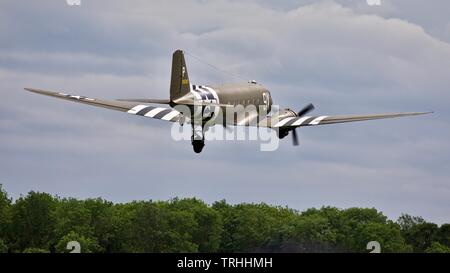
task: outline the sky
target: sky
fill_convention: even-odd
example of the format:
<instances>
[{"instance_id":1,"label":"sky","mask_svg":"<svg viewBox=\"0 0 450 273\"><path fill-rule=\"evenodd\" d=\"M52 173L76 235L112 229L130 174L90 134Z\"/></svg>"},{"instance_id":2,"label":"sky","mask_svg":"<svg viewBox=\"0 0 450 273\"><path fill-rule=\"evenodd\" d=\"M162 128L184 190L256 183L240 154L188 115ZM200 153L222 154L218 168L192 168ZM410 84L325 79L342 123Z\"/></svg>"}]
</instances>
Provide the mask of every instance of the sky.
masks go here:
<instances>
[{"instance_id":1,"label":"sky","mask_svg":"<svg viewBox=\"0 0 450 273\"><path fill-rule=\"evenodd\" d=\"M420 216L437 223L450 222L450 75L450 1L382 0L380 6L368 6L365 0L317 1L276 1L260 0L246 1L202 0L156 1L82 0L80 6L68 6L65 0L0 1L0 184L14 199L32 190L49 193L62 197L90 198L99 197L116 202L139 200L165 200L175 197L198 197L209 203L224 199L231 203L260 202L301 210L324 206L377 208L394 221L403 213ZM168 99L172 51L184 49L191 83L208 84L256 80L270 90L275 104L297 110L312 102L315 106L314 115L360 114L411 111L435 111L430 115L407 118L302 128L298 130L301 146L293 147L290 137L281 140L279 149L272 152L262 152L258 141L209 141L201 154L195 154L189 141L173 141L170 134L172 125L165 122L59 100L26 92L23 87L33 87L100 98L142 97ZM204 63L209 63L229 73L221 72ZM203 63L191 56L201 57Z\"/></svg>"}]
</instances>

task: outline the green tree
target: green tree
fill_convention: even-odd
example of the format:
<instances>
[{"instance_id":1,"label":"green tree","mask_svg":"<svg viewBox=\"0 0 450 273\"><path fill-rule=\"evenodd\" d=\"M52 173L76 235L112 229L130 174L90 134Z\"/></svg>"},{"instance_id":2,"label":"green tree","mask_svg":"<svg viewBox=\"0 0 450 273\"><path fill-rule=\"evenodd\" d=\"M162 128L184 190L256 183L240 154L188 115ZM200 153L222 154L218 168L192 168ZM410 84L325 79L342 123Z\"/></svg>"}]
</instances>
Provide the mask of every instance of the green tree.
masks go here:
<instances>
[{"instance_id":1,"label":"green tree","mask_svg":"<svg viewBox=\"0 0 450 273\"><path fill-rule=\"evenodd\" d=\"M312 251L322 251L325 245L330 245L334 246L336 244L337 236L336 229L335 231L327 217L317 215L305 216L302 215L296 219L294 224L295 230L294 238L297 238L298 241L302 243L307 247L310 247L305 250ZM314 249L316 247L319 249Z\"/></svg>"},{"instance_id":2,"label":"green tree","mask_svg":"<svg viewBox=\"0 0 450 273\"><path fill-rule=\"evenodd\" d=\"M33 248L50 249L55 242L55 231L56 221L55 212L57 204L57 200L50 195L45 193L40 193L31 191L26 197L21 197L17 200L12 208L12 218L11 229L14 233L14 248L21 250L28 248Z\"/></svg>"},{"instance_id":3,"label":"green tree","mask_svg":"<svg viewBox=\"0 0 450 273\"><path fill-rule=\"evenodd\" d=\"M108 247L105 248L107 252L136 252L136 248L133 244L132 241L136 234L133 234L134 226L138 213L145 207L146 203L142 201L138 202L134 201L129 203L123 204L116 204L111 207L111 232L112 236L108 239Z\"/></svg>"},{"instance_id":4,"label":"green tree","mask_svg":"<svg viewBox=\"0 0 450 273\"><path fill-rule=\"evenodd\" d=\"M425 223L425 221L422 217L416 216L412 216L407 214L403 214L398 218L397 223L399 224L402 231L407 231L419 224Z\"/></svg>"},{"instance_id":5,"label":"green tree","mask_svg":"<svg viewBox=\"0 0 450 273\"><path fill-rule=\"evenodd\" d=\"M424 251L427 253L450 253L450 248L444 245L439 243L440 242L434 242Z\"/></svg>"},{"instance_id":6,"label":"green tree","mask_svg":"<svg viewBox=\"0 0 450 273\"><path fill-rule=\"evenodd\" d=\"M297 229L301 231L305 226L305 232L302 232L304 237L303 242L309 242L306 238L310 238L309 240L310 244L301 243L306 246L303 251L310 252L347 252L350 250L345 246L342 233L343 231L348 232L347 224L345 220L343 211L334 207L323 207L319 209L312 208L302 212L299 219L300 225Z\"/></svg>"},{"instance_id":7,"label":"green tree","mask_svg":"<svg viewBox=\"0 0 450 273\"><path fill-rule=\"evenodd\" d=\"M450 234L450 224L444 224L440 227L421 218L403 214L395 224L376 209L358 208L340 209L333 207L323 207L319 209L309 209L301 213L292 209L261 204L227 204L225 200L216 202L211 206L196 198L178 199L157 202L147 201L138 201L122 204L114 204L100 198L95 199L79 200L71 198L60 199L45 193L32 192L13 203L0 184L0 252L21 252L30 253L55 251L68 252L66 246L69 241L76 241L80 243L82 252L259 252L367 252L366 246L369 241L378 241L381 245L381 252L449 252Z\"/></svg>"},{"instance_id":8,"label":"green tree","mask_svg":"<svg viewBox=\"0 0 450 273\"><path fill-rule=\"evenodd\" d=\"M90 222L89 226L94 230L92 236L97 239L101 247L108 252L112 252L113 245L109 242L112 242L115 236L114 231L112 220L112 213L113 203L100 198L94 199L88 199L84 201L85 208L89 210L90 214Z\"/></svg>"},{"instance_id":9,"label":"green tree","mask_svg":"<svg viewBox=\"0 0 450 273\"><path fill-rule=\"evenodd\" d=\"M383 214L375 209L357 208L351 208L344 210L331 207L324 207L320 209L309 209L302 214L303 217L319 216L323 218L322 224L316 220L318 227L312 229L312 232L323 230L324 234L312 234L305 236L308 238L315 238L323 242L327 242L330 250L334 252L366 252L367 243L371 241L379 241L383 252L408 252L412 250L406 243L401 235L400 226L387 219Z\"/></svg>"},{"instance_id":10,"label":"green tree","mask_svg":"<svg viewBox=\"0 0 450 273\"><path fill-rule=\"evenodd\" d=\"M367 243L371 241L376 241L380 243L382 253L383 252L411 252L412 248L407 244L401 234L399 226L395 224L390 221L383 224L381 223L370 223L359 226L355 231L355 235L352 237L355 238L355 246L352 251L361 252L367 252L366 247Z\"/></svg>"},{"instance_id":11,"label":"green tree","mask_svg":"<svg viewBox=\"0 0 450 273\"><path fill-rule=\"evenodd\" d=\"M419 217L415 217L405 214L403 214L397 222L398 222L401 228L401 232L407 243L412 247L414 252L425 252L431 245L435 241L439 241L439 227L435 224L426 222L423 218Z\"/></svg>"},{"instance_id":12,"label":"green tree","mask_svg":"<svg viewBox=\"0 0 450 273\"><path fill-rule=\"evenodd\" d=\"M213 208L220 212L222 216L224 227L221 246L221 251L226 252L240 252L267 251L267 248L273 246L274 238L279 230L279 228L289 222L294 215L291 209L276 207L272 207L266 204L240 204L233 206L228 205L224 201L213 204Z\"/></svg>"},{"instance_id":13,"label":"green tree","mask_svg":"<svg viewBox=\"0 0 450 273\"><path fill-rule=\"evenodd\" d=\"M127 247L127 251L134 252L196 252L199 247L192 242L192 237L189 231L195 228L196 222L192 214L182 211L171 211L158 204L148 202L138 209L132 220L127 236L129 239Z\"/></svg>"},{"instance_id":14,"label":"green tree","mask_svg":"<svg viewBox=\"0 0 450 273\"><path fill-rule=\"evenodd\" d=\"M21 252L23 253L50 253L50 251L46 249L45 249L30 247L31 248L26 248L26 249Z\"/></svg>"},{"instance_id":15,"label":"green tree","mask_svg":"<svg viewBox=\"0 0 450 273\"><path fill-rule=\"evenodd\" d=\"M81 236L98 241L101 251L111 252L120 250L116 249L116 237L115 228L113 222L113 215L114 205L110 202L104 200L100 198L83 200L82 201L71 198L67 199L62 199L59 203L57 211L58 218L57 233L57 237L61 238L70 232L73 231Z\"/></svg>"},{"instance_id":16,"label":"green tree","mask_svg":"<svg viewBox=\"0 0 450 273\"><path fill-rule=\"evenodd\" d=\"M73 198L69 198L67 199L63 199L59 201L56 211L57 224L56 225L56 237L61 238L66 235L73 231L78 234L90 237L94 235L94 228L91 224L91 213L89 209L85 205L85 201L80 201Z\"/></svg>"},{"instance_id":17,"label":"green tree","mask_svg":"<svg viewBox=\"0 0 450 273\"><path fill-rule=\"evenodd\" d=\"M7 253L8 251L8 247L5 242L1 239L0 240L0 253Z\"/></svg>"},{"instance_id":18,"label":"green tree","mask_svg":"<svg viewBox=\"0 0 450 273\"><path fill-rule=\"evenodd\" d=\"M373 208L370 209L366 208L348 208L350 209L343 210L341 214L341 221L340 232L338 240L338 243L347 249L353 252L367 252L366 247L368 242L374 240L378 240L369 234L387 223L387 217Z\"/></svg>"},{"instance_id":19,"label":"green tree","mask_svg":"<svg viewBox=\"0 0 450 273\"><path fill-rule=\"evenodd\" d=\"M450 224L443 224L439 229L438 236L438 242L448 247L450 247Z\"/></svg>"},{"instance_id":20,"label":"green tree","mask_svg":"<svg viewBox=\"0 0 450 273\"><path fill-rule=\"evenodd\" d=\"M92 238L86 237L77 233L73 231L71 231L71 232L64 236L62 238L57 244L56 246L57 252L62 253L67 253L71 251L67 249L67 244L72 241L77 241L80 245L80 252L83 253L90 253L101 252L102 250L95 238Z\"/></svg>"},{"instance_id":21,"label":"green tree","mask_svg":"<svg viewBox=\"0 0 450 273\"><path fill-rule=\"evenodd\" d=\"M7 193L3 189L2 185L0 183L0 238L5 238L5 240L8 236L8 228L10 224L11 219L10 215L11 205L11 199L9 198Z\"/></svg>"},{"instance_id":22,"label":"green tree","mask_svg":"<svg viewBox=\"0 0 450 273\"><path fill-rule=\"evenodd\" d=\"M162 209L162 215L166 218L167 222L163 224L168 228L162 233L165 243L161 245L161 252L198 252L198 245L194 241L192 231L198 229L198 225L193 214L187 211L173 211Z\"/></svg>"},{"instance_id":23,"label":"green tree","mask_svg":"<svg viewBox=\"0 0 450 273\"><path fill-rule=\"evenodd\" d=\"M439 230L437 225L433 223L423 223L415 226L409 230L407 234L407 238L408 242L412 245L415 252L423 252L432 245L432 242L436 241Z\"/></svg>"},{"instance_id":24,"label":"green tree","mask_svg":"<svg viewBox=\"0 0 450 273\"><path fill-rule=\"evenodd\" d=\"M221 215L202 201L194 198L190 199L172 199L168 204L168 209L175 211L183 211L192 214L195 219L196 223L195 227L190 230L192 238L194 244L198 245L198 252L214 252L218 251L220 244L220 238L222 231Z\"/></svg>"}]
</instances>

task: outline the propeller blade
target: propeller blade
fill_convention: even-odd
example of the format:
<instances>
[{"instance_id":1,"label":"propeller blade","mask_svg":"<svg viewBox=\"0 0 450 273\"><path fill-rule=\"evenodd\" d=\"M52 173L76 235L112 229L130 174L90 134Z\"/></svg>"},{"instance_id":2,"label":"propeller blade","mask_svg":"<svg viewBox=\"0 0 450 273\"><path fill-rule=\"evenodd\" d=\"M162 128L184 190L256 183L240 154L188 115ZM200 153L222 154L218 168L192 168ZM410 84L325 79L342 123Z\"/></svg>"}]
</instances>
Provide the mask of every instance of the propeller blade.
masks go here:
<instances>
[{"instance_id":1,"label":"propeller blade","mask_svg":"<svg viewBox=\"0 0 450 273\"><path fill-rule=\"evenodd\" d=\"M292 132L293 144L294 146L298 146L299 144L298 137L296 131L296 129L293 129Z\"/></svg>"},{"instance_id":2,"label":"propeller blade","mask_svg":"<svg viewBox=\"0 0 450 273\"><path fill-rule=\"evenodd\" d=\"M315 108L313 104L310 103L297 113L297 116L300 117L306 114L311 111ZM293 129L292 132L293 145L296 146L300 145L299 144L298 136L296 132L296 129Z\"/></svg>"},{"instance_id":3,"label":"propeller blade","mask_svg":"<svg viewBox=\"0 0 450 273\"><path fill-rule=\"evenodd\" d=\"M297 113L298 117L300 117L304 115L313 110L314 110L315 106L314 108L314 105L310 103Z\"/></svg>"}]
</instances>

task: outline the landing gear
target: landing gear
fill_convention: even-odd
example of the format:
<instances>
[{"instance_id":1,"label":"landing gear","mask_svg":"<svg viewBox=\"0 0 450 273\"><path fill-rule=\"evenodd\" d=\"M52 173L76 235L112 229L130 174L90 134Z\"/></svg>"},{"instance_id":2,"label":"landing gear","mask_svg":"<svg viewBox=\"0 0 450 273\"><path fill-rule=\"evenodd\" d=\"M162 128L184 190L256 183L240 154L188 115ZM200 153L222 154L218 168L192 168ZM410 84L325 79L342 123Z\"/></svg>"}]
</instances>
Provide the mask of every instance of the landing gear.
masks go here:
<instances>
[{"instance_id":1,"label":"landing gear","mask_svg":"<svg viewBox=\"0 0 450 273\"><path fill-rule=\"evenodd\" d=\"M204 146L205 145L203 140L193 140L192 143L194 152L196 153L200 153L202 150Z\"/></svg>"},{"instance_id":2,"label":"landing gear","mask_svg":"<svg viewBox=\"0 0 450 273\"><path fill-rule=\"evenodd\" d=\"M196 153L200 153L205 145L204 142L204 135L203 126L199 125L194 125L193 123L192 130L192 135L191 140L193 147L194 152Z\"/></svg>"},{"instance_id":3,"label":"landing gear","mask_svg":"<svg viewBox=\"0 0 450 273\"><path fill-rule=\"evenodd\" d=\"M289 134L289 130L285 130L279 129L277 130L276 131L277 135L279 139L283 139L285 137Z\"/></svg>"}]
</instances>

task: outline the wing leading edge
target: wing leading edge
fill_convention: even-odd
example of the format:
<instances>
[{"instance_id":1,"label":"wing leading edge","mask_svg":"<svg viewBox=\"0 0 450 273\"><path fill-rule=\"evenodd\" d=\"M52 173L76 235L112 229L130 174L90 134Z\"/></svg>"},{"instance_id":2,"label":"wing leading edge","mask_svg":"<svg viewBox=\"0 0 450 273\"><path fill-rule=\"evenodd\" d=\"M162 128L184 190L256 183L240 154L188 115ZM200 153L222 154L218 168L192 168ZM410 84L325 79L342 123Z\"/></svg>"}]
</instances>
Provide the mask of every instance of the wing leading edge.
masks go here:
<instances>
[{"instance_id":1,"label":"wing leading edge","mask_svg":"<svg viewBox=\"0 0 450 273\"><path fill-rule=\"evenodd\" d=\"M179 121L182 117L181 113L173 109L169 108L160 107L145 105L131 102L119 101L107 100L99 99L76 95L72 95L61 92L56 92L43 90L39 89L29 88L25 88L25 90L43 95L45 95L71 101L110 109L128 113L131 114L158 119L175 122Z\"/></svg>"}]
</instances>

